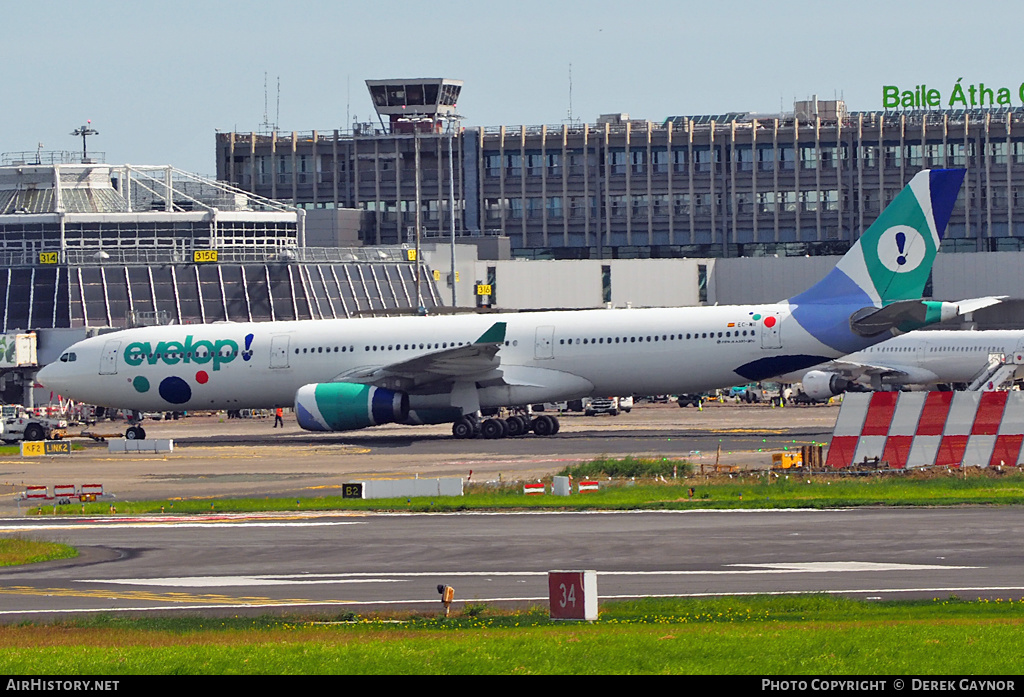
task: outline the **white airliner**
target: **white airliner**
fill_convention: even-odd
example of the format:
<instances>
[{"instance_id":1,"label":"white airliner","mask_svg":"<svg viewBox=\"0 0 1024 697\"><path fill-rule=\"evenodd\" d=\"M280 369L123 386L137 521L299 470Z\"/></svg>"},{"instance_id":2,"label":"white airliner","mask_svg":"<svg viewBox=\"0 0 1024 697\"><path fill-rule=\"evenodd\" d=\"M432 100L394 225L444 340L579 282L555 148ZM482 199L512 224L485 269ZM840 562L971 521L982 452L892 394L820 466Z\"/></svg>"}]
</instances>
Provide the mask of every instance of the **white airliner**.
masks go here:
<instances>
[{"instance_id":1,"label":"white airliner","mask_svg":"<svg viewBox=\"0 0 1024 697\"><path fill-rule=\"evenodd\" d=\"M988 331L937 331L915 332L894 338L806 371L796 371L778 378L784 382L801 382L805 393L815 399L824 399L842 393L855 384L877 390L887 385L928 385L961 383L968 384L990 370L995 375L1003 359L1007 359L1006 378L1015 373L1024 376L1024 331L992 330Z\"/></svg>"},{"instance_id":2,"label":"white airliner","mask_svg":"<svg viewBox=\"0 0 1024 697\"><path fill-rule=\"evenodd\" d=\"M690 393L763 379L806 368L867 348L894 335L957 316L958 305L921 300L921 295L966 171L932 170L918 173L822 281L802 294L776 304L679 308L566 311L507 314L497 322L492 314L145 327L102 335L78 342L38 373L37 380L60 395L93 404L145 411L263 408L293 404L301 427L316 431L343 431L386 423L452 423L455 437L501 437L530 430L541 436L558 431L558 421L551 417L476 420L480 409L574 399L592 395ZM133 426L126 437L145 437L141 427Z\"/></svg>"}]
</instances>

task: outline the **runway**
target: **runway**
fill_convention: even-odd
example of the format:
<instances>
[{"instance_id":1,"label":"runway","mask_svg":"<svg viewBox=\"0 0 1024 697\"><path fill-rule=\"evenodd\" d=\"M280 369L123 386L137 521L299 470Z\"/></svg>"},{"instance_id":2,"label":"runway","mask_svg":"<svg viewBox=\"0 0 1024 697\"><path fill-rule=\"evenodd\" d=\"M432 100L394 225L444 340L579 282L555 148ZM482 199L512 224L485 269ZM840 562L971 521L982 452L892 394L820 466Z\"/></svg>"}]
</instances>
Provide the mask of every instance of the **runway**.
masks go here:
<instances>
[{"instance_id":1,"label":"runway","mask_svg":"<svg viewBox=\"0 0 1024 697\"><path fill-rule=\"evenodd\" d=\"M207 615L274 612L358 612L439 608L438 583L454 586L456 602L516 606L546 603L548 570L596 569L601 601L642 596L698 596L711 594L828 593L863 598L1024 598L1024 563L1016 544L1024 531L1024 521L1015 508L974 508L820 511L771 511L611 513L256 515L63 520L26 518L0 520L0 532L64 540L83 551L80 559L0 569L0 623L101 612L182 612Z\"/></svg>"}]
</instances>

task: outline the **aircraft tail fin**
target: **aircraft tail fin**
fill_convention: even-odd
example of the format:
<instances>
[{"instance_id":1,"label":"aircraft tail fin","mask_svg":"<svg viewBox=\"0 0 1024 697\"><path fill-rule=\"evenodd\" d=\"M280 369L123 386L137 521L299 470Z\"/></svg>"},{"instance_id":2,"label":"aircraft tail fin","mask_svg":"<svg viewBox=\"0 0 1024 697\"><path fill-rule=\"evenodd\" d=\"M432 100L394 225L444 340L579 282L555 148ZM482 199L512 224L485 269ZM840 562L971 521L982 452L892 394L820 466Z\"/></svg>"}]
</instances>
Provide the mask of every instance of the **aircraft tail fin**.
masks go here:
<instances>
[{"instance_id":1,"label":"aircraft tail fin","mask_svg":"<svg viewBox=\"0 0 1024 697\"><path fill-rule=\"evenodd\" d=\"M818 303L861 303L865 306L883 307L894 302L921 298L966 172L961 169L925 170L918 173L882 212L829 274L812 288L790 299L793 304Z\"/></svg>"}]
</instances>

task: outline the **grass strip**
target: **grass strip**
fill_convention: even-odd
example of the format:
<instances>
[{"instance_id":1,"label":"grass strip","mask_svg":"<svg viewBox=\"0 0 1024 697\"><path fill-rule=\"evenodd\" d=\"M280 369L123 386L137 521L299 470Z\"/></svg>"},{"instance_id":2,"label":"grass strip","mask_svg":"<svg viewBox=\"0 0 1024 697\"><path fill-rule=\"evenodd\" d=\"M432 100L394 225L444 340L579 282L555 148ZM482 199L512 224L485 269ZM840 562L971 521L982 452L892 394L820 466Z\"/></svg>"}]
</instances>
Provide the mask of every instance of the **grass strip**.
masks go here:
<instances>
[{"instance_id":1,"label":"grass strip","mask_svg":"<svg viewBox=\"0 0 1024 697\"><path fill-rule=\"evenodd\" d=\"M62 543L34 540L18 536L0 538L0 566L11 566L35 563L59 559L73 558L78 556L78 552L75 548Z\"/></svg>"},{"instance_id":2,"label":"grass strip","mask_svg":"<svg viewBox=\"0 0 1024 697\"><path fill-rule=\"evenodd\" d=\"M116 501L111 509L111 503L75 504L55 507L58 514L168 514L301 511L305 510L447 512L481 510L656 510L834 508L884 506L1024 505L1024 475L1017 471L985 470L890 474L866 477L846 477L776 473L702 477L697 475L676 479L600 479L601 490L564 497L525 495L521 484L475 484L467 486L463 497L430 497L359 500L332 496L205 499L184 499L153 501ZM27 510L29 515L53 513L53 506Z\"/></svg>"},{"instance_id":3,"label":"grass strip","mask_svg":"<svg viewBox=\"0 0 1024 697\"><path fill-rule=\"evenodd\" d=\"M1024 600L968 601L952 598L910 602L869 602L824 596L758 597L697 599L659 599L605 604L597 623L559 623L548 620L543 610L506 611L476 606L473 613L447 619L419 615L227 618L94 618L48 625L28 624L0 628L0 670L9 674L525 674L750 674L776 675L1017 674L1024 652L1018 639L1024 621Z\"/></svg>"}]
</instances>

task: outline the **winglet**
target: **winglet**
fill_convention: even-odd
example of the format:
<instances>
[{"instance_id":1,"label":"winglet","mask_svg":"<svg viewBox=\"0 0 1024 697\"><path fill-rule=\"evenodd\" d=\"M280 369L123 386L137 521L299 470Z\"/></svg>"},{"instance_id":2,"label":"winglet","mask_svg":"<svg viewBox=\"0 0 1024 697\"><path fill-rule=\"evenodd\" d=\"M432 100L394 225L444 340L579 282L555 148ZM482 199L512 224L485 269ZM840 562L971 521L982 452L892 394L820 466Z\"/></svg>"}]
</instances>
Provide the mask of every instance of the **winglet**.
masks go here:
<instances>
[{"instance_id":1,"label":"winglet","mask_svg":"<svg viewBox=\"0 0 1024 697\"><path fill-rule=\"evenodd\" d=\"M473 343L478 344L497 344L505 341L507 322L496 322Z\"/></svg>"}]
</instances>

